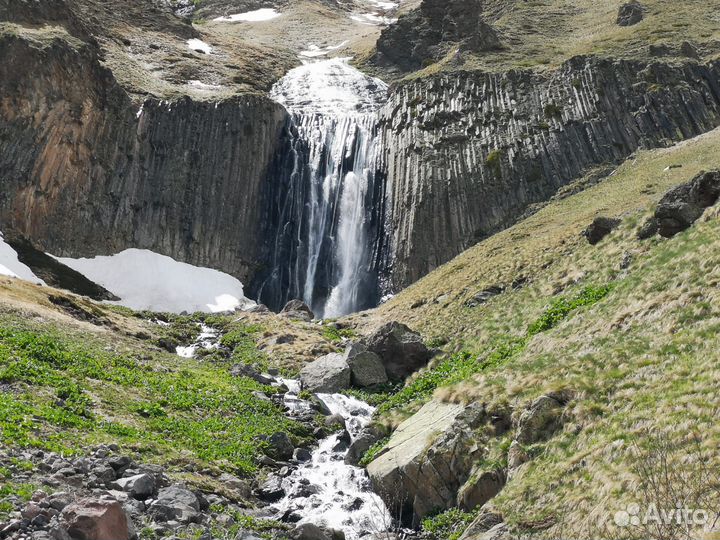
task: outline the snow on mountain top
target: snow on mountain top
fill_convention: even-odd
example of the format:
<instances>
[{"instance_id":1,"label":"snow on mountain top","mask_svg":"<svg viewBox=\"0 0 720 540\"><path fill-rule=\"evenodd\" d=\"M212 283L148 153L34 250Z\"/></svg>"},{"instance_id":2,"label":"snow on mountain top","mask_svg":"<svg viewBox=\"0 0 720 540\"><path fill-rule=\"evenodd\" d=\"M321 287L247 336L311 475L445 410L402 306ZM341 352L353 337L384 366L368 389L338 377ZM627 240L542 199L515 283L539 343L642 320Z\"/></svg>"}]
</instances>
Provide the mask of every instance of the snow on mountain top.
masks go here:
<instances>
[{"instance_id":1,"label":"snow on mountain top","mask_svg":"<svg viewBox=\"0 0 720 540\"><path fill-rule=\"evenodd\" d=\"M3 240L3 236L0 231L0 275L22 279L28 281L45 285L45 283L33 273L31 269L18 260L17 252Z\"/></svg>"},{"instance_id":2,"label":"snow on mountain top","mask_svg":"<svg viewBox=\"0 0 720 540\"><path fill-rule=\"evenodd\" d=\"M223 22L235 22L239 21L252 22L258 22L270 20L280 16L280 13L276 10L272 8L264 8L248 12L222 17L215 18L214 21Z\"/></svg>"},{"instance_id":3,"label":"snow on mountain top","mask_svg":"<svg viewBox=\"0 0 720 540\"><path fill-rule=\"evenodd\" d=\"M103 286L121 299L116 303L133 309L172 312L176 313L197 311L222 312L253 304L244 296L242 283L234 277L213 269L193 266L147 250L128 249L115 255L79 259L56 257L58 261L81 273L91 280Z\"/></svg>"},{"instance_id":4,"label":"snow on mountain top","mask_svg":"<svg viewBox=\"0 0 720 540\"><path fill-rule=\"evenodd\" d=\"M333 58L314 62L310 62L289 71L271 90L271 97L291 111L306 114L323 114L333 116L343 116L355 113L367 113L378 109L386 99L387 85L382 81L364 74L348 64L348 58Z\"/></svg>"}]
</instances>

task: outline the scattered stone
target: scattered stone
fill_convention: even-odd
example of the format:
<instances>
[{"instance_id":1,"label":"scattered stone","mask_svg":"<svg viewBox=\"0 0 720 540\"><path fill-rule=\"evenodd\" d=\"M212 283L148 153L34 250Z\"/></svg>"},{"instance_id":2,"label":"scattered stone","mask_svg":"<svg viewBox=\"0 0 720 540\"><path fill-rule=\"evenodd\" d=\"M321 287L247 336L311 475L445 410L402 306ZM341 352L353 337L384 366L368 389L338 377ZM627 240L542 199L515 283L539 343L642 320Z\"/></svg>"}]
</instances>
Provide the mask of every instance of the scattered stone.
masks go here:
<instances>
[{"instance_id":1,"label":"scattered stone","mask_svg":"<svg viewBox=\"0 0 720 540\"><path fill-rule=\"evenodd\" d=\"M282 478L275 475L270 475L266 481L255 491L256 496L261 500L272 503L281 500L285 495L285 491L282 486Z\"/></svg>"},{"instance_id":2,"label":"scattered stone","mask_svg":"<svg viewBox=\"0 0 720 540\"><path fill-rule=\"evenodd\" d=\"M281 315L293 319L307 321L314 320L315 316L311 309L301 300L296 299L288 302L281 311Z\"/></svg>"},{"instance_id":3,"label":"scattered stone","mask_svg":"<svg viewBox=\"0 0 720 540\"><path fill-rule=\"evenodd\" d=\"M313 362L303 367L300 373L300 379L304 389L314 393L336 393L342 390L350 387L351 379L351 370L344 357L337 353L332 353L321 357Z\"/></svg>"},{"instance_id":4,"label":"scattered stone","mask_svg":"<svg viewBox=\"0 0 720 540\"><path fill-rule=\"evenodd\" d=\"M494 285L477 293L470 299L465 303L466 306L472 308L476 307L487 302L494 297L500 294L504 291L504 287L498 285Z\"/></svg>"},{"instance_id":5,"label":"scattered stone","mask_svg":"<svg viewBox=\"0 0 720 540\"><path fill-rule=\"evenodd\" d=\"M620 6L617 18L617 25L626 27L635 25L642 21L644 16L644 7L638 2L634 0Z\"/></svg>"},{"instance_id":6,"label":"scattered stone","mask_svg":"<svg viewBox=\"0 0 720 540\"><path fill-rule=\"evenodd\" d=\"M301 462L308 461L312 458L312 454L307 449L301 448L296 448L293 453L293 459Z\"/></svg>"},{"instance_id":7,"label":"scattered stone","mask_svg":"<svg viewBox=\"0 0 720 540\"><path fill-rule=\"evenodd\" d=\"M155 517L159 521L169 522L174 521L185 524L198 521L199 516L200 504L196 495L192 492L180 486L175 485L164 488L159 491L157 499L152 502L148 508L148 513Z\"/></svg>"},{"instance_id":8,"label":"scattered stone","mask_svg":"<svg viewBox=\"0 0 720 540\"><path fill-rule=\"evenodd\" d=\"M600 217L596 217L590 225L583 231L583 235L591 245L595 245L598 243L620 225L621 220L616 218Z\"/></svg>"},{"instance_id":9,"label":"scattered stone","mask_svg":"<svg viewBox=\"0 0 720 540\"><path fill-rule=\"evenodd\" d=\"M384 366L389 379L396 380L402 380L427 364L431 356L430 352L424 344L420 335L405 325L397 322L390 322L381 327L364 341L368 350L379 356Z\"/></svg>"},{"instance_id":10,"label":"scattered stone","mask_svg":"<svg viewBox=\"0 0 720 540\"><path fill-rule=\"evenodd\" d=\"M131 528L129 519L120 503L116 501L97 499L82 499L64 508L62 518L67 525L67 530L70 537L83 540L129 540L131 536Z\"/></svg>"},{"instance_id":11,"label":"scattered stone","mask_svg":"<svg viewBox=\"0 0 720 540\"><path fill-rule=\"evenodd\" d=\"M377 354L367 350L367 347L361 343L353 343L347 350L345 354L345 360L351 371L351 383L356 386L361 387L370 387L386 383L388 379L386 371L381 359Z\"/></svg>"},{"instance_id":12,"label":"scattered stone","mask_svg":"<svg viewBox=\"0 0 720 540\"><path fill-rule=\"evenodd\" d=\"M267 439L269 456L277 460L285 460L289 459L293 456L294 446L288 434L284 432L276 432Z\"/></svg>"},{"instance_id":13,"label":"scattered stone","mask_svg":"<svg viewBox=\"0 0 720 540\"><path fill-rule=\"evenodd\" d=\"M154 478L147 474L140 474L138 475L120 479L113 483L113 487L114 487L129 494L134 498L140 500L144 500L151 496L155 491L156 487Z\"/></svg>"}]
</instances>

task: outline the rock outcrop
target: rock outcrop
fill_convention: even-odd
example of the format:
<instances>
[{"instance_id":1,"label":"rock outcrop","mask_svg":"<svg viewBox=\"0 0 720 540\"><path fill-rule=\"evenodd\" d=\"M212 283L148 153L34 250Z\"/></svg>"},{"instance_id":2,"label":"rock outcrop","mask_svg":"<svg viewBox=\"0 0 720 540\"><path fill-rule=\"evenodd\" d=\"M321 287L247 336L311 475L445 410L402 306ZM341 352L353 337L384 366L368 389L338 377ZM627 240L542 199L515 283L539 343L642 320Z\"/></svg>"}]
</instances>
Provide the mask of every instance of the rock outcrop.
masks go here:
<instances>
[{"instance_id":1,"label":"rock outcrop","mask_svg":"<svg viewBox=\"0 0 720 540\"><path fill-rule=\"evenodd\" d=\"M61 256L87 256L115 253L129 247L150 249L188 263L217 268L246 281L258 266L260 220L270 190L266 182L266 173L287 122L287 111L266 97L254 95L235 97L216 103L181 98L171 102L149 98L142 102L129 96L99 60L99 51L91 41L82 42L72 37L32 43L17 34L0 34L0 188L0 228L17 230L43 250Z\"/></svg>"},{"instance_id":2,"label":"rock outcrop","mask_svg":"<svg viewBox=\"0 0 720 540\"><path fill-rule=\"evenodd\" d=\"M367 470L375 490L385 501L392 512L400 508L405 509L402 514L409 523L417 525L422 518L433 512L456 506L458 489L468 480L473 465L481 455L482 450L476 443L473 432L486 418L483 408L476 406L467 407L431 401L417 413L400 425L388 442L387 449L368 465Z\"/></svg>"},{"instance_id":3,"label":"rock outcrop","mask_svg":"<svg viewBox=\"0 0 720 540\"><path fill-rule=\"evenodd\" d=\"M431 357L431 353L424 344L421 336L402 323L390 322L381 327L363 341L368 350L378 356L381 360L388 377L392 380L400 380L404 379L419 369L425 366Z\"/></svg>"},{"instance_id":4,"label":"rock outcrop","mask_svg":"<svg viewBox=\"0 0 720 540\"><path fill-rule=\"evenodd\" d=\"M658 203L653 217L648 220L641 228L638 235L640 239L648 238L657 233L666 238L670 238L689 227L701 217L706 208L715 205L720 197L720 170L701 173L688 182L672 189L666 193Z\"/></svg>"},{"instance_id":5,"label":"rock outcrop","mask_svg":"<svg viewBox=\"0 0 720 540\"><path fill-rule=\"evenodd\" d=\"M583 235L591 245L595 245L598 243L608 235L621 224L621 220L616 218L610 218L601 216L594 219L592 223L583 231Z\"/></svg>"},{"instance_id":6,"label":"rock outcrop","mask_svg":"<svg viewBox=\"0 0 720 540\"><path fill-rule=\"evenodd\" d=\"M489 235L512 224L531 204L546 200L562 186L583 175L591 166L622 161L640 147L659 147L706 132L720 124L720 62L703 65L692 61L679 65L575 57L553 72L541 73L517 70L500 73L464 72L432 76L400 84L391 95L381 115L387 171L386 228L389 238L386 245L387 289L400 290Z\"/></svg>"},{"instance_id":7,"label":"rock outcrop","mask_svg":"<svg viewBox=\"0 0 720 540\"><path fill-rule=\"evenodd\" d=\"M642 5L635 0L633 0L620 6L616 22L620 26L632 26L642 21L644 16L644 9Z\"/></svg>"}]
</instances>

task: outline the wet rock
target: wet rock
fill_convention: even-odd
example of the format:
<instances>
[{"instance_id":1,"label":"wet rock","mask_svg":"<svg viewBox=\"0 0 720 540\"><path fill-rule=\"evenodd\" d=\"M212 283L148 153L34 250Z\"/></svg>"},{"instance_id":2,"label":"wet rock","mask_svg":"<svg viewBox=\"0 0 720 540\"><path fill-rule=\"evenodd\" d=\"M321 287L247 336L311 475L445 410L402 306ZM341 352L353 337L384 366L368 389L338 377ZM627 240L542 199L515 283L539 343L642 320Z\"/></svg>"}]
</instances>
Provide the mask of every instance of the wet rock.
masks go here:
<instances>
[{"instance_id":1,"label":"wet rock","mask_svg":"<svg viewBox=\"0 0 720 540\"><path fill-rule=\"evenodd\" d=\"M66 524L68 533L72 538L84 540L129 540L131 536L131 528L129 519L120 503L116 501L96 499L82 499L64 508L62 518Z\"/></svg>"},{"instance_id":2,"label":"wet rock","mask_svg":"<svg viewBox=\"0 0 720 540\"><path fill-rule=\"evenodd\" d=\"M459 507L466 511L471 511L483 505L498 494L502 490L505 485L507 478L506 471L498 469L494 471L486 471L471 479L458 490L457 503Z\"/></svg>"},{"instance_id":3,"label":"wet rock","mask_svg":"<svg viewBox=\"0 0 720 540\"><path fill-rule=\"evenodd\" d=\"M332 353L322 357L303 367L300 373L300 378L303 388L311 392L318 393L336 393L342 390L350 387L351 377L351 370L342 354Z\"/></svg>"},{"instance_id":4,"label":"wet rock","mask_svg":"<svg viewBox=\"0 0 720 540\"><path fill-rule=\"evenodd\" d=\"M561 425L562 404L556 399L548 395L543 395L535 400L521 415L518 421L517 435L516 438L520 444L531 444L535 442L549 438Z\"/></svg>"},{"instance_id":5,"label":"wet rock","mask_svg":"<svg viewBox=\"0 0 720 540\"><path fill-rule=\"evenodd\" d=\"M313 320L315 316L311 309L303 301L295 299L288 302L281 311L281 315L293 319L298 320L309 321Z\"/></svg>"},{"instance_id":6,"label":"wet rock","mask_svg":"<svg viewBox=\"0 0 720 540\"><path fill-rule=\"evenodd\" d=\"M620 6L616 23L620 26L632 26L642 21L644 16L644 8L638 1L631 1Z\"/></svg>"},{"instance_id":7,"label":"wet rock","mask_svg":"<svg viewBox=\"0 0 720 540\"><path fill-rule=\"evenodd\" d=\"M308 461L312 458L312 454L307 449L301 448L296 448L293 453L293 459L301 462Z\"/></svg>"},{"instance_id":8,"label":"wet rock","mask_svg":"<svg viewBox=\"0 0 720 540\"><path fill-rule=\"evenodd\" d=\"M230 370L231 375L235 377L246 377L264 385L269 385L275 381L271 376L267 376L260 373L251 366L246 364L235 364Z\"/></svg>"},{"instance_id":9,"label":"wet rock","mask_svg":"<svg viewBox=\"0 0 720 540\"><path fill-rule=\"evenodd\" d=\"M385 436L384 430L380 426L370 425L362 429L356 438L352 442L345 457L345 463L349 465L357 466L362 458L368 450Z\"/></svg>"},{"instance_id":10,"label":"wet rock","mask_svg":"<svg viewBox=\"0 0 720 540\"><path fill-rule=\"evenodd\" d=\"M306 523L298 526L290 532L289 536L291 540L332 540L319 526L310 523Z\"/></svg>"},{"instance_id":11,"label":"wet rock","mask_svg":"<svg viewBox=\"0 0 720 540\"><path fill-rule=\"evenodd\" d=\"M256 496L261 500L272 503L281 500L285 495L285 491L282 486L282 478L275 475L270 475L266 481L255 491Z\"/></svg>"},{"instance_id":12,"label":"wet rock","mask_svg":"<svg viewBox=\"0 0 720 540\"><path fill-rule=\"evenodd\" d=\"M154 478L148 474L140 474L126 478L122 478L113 483L113 487L127 493L135 499L144 500L151 496L155 491L156 487Z\"/></svg>"},{"instance_id":13,"label":"wet rock","mask_svg":"<svg viewBox=\"0 0 720 540\"><path fill-rule=\"evenodd\" d=\"M621 221L620 219L604 217L596 217L590 225L583 231L583 235L591 245L595 245L598 243L608 235L616 228L620 225Z\"/></svg>"},{"instance_id":14,"label":"wet rock","mask_svg":"<svg viewBox=\"0 0 720 540\"><path fill-rule=\"evenodd\" d=\"M427 364L431 356L430 352L424 344L420 335L405 325L397 322L390 322L380 328L367 338L364 342L368 350L378 355L382 361L389 378L393 380L402 380Z\"/></svg>"},{"instance_id":15,"label":"wet rock","mask_svg":"<svg viewBox=\"0 0 720 540\"><path fill-rule=\"evenodd\" d=\"M176 521L180 523L188 523L195 522L199 519L200 503L196 495L191 491L180 486L175 485L161 489L158 494L157 499L152 502L148 508L148 513L153 516L156 520L165 522Z\"/></svg>"},{"instance_id":16,"label":"wet rock","mask_svg":"<svg viewBox=\"0 0 720 540\"><path fill-rule=\"evenodd\" d=\"M342 415L338 414L333 414L328 416L324 419L324 423L326 427L331 428L340 429L345 429L346 425L345 419Z\"/></svg>"},{"instance_id":17,"label":"wet rock","mask_svg":"<svg viewBox=\"0 0 720 540\"><path fill-rule=\"evenodd\" d=\"M377 354L367 350L367 347L361 343L356 343L347 348L345 355L345 361L349 365L351 372L351 382L354 386L363 387L369 387L386 383L388 379L386 371L381 359Z\"/></svg>"},{"instance_id":18,"label":"wet rock","mask_svg":"<svg viewBox=\"0 0 720 540\"><path fill-rule=\"evenodd\" d=\"M276 432L267 439L268 446L268 454L273 458L279 460L285 460L289 459L293 456L293 452L295 448L288 434L284 432Z\"/></svg>"},{"instance_id":19,"label":"wet rock","mask_svg":"<svg viewBox=\"0 0 720 540\"><path fill-rule=\"evenodd\" d=\"M676 187L666 193L658 204L654 216L657 221L659 234L665 238L669 238L690 227L697 219L701 217L705 209L716 204L720 195L720 170L700 173L689 182Z\"/></svg>"}]
</instances>

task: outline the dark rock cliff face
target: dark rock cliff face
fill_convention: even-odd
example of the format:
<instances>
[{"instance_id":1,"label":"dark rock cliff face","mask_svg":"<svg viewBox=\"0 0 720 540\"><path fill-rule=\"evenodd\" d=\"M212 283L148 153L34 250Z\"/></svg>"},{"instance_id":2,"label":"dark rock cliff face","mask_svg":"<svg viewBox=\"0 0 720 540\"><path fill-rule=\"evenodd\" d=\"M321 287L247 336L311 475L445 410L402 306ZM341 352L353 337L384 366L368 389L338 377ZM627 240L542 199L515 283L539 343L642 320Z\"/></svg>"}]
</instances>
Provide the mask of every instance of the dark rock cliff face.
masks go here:
<instances>
[{"instance_id":1,"label":"dark rock cliff face","mask_svg":"<svg viewBox=\"0 0 720 540\"><path fill-rule=\"evenodd\" d=\"M285 110L264 96L243 96L216 103L191 101L188 97L168 103L148 98L141 108L116 83L110 71L100 65L95 47L69 37L64 39L41 36L35 42L11 35L0 37L0 228L15 230L36 242L41 248L56 255L83 256L112 253L130 247L150 249L189 263L217 268L247 280L258 266L261 202L268 190L266 173L287 118Z\"/></svg>"},{"instance_id":2,"label":"dark rock cliff face","mask_svg":"<svg viewBox=\"0 0 720 540\"><path fill-rule=\"evenodd\" d=\"M720 64L689 63L674 66L658 63L650 65L579 57L571 60L555 73L541 74L518 70L500 74L477 73L447 74L403 84L396 89L381 114L388 179L387 216L389 287L396 290L408 285L488 235L513 223L531 203L547 200L559 187L581 176L590 166L622 161L640 147L659 147L697 135L720 125Z\"/></svg>"}]
</instances>

